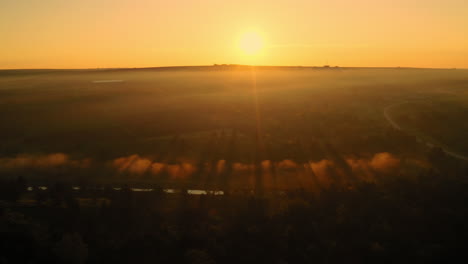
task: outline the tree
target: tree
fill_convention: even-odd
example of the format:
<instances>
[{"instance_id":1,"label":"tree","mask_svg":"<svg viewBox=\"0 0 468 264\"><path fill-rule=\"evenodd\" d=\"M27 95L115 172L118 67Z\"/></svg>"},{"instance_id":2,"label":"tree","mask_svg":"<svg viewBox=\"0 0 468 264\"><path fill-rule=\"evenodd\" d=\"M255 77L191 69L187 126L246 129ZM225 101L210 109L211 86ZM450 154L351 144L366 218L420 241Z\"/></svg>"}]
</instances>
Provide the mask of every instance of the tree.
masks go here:
<instances>
[{"instance_id":1,"label":"tree","mask_svg":"<svg viewBox=\"0 0 468 264\"><path fill-rule=\"evenodd\" d=\"M185 254L185 258L187 262L187 263L194 264L214 264L215 262L211 257L211 256L204 251L200 250L190 249L192 250L188 250Z\"/></svg>"},{"instance_id":2,"label":"tree","mask_svg":"<svg viewBox=\"0 0 468 264\"><path fill-rule=\"evenodd\" d=\"M88 257L88 248L86 244L82 240L81 236L77 233L70 234L66 233L59 242L57 242L54 248L54 252L56 256L61 263L65 263L78 264L85 263Z\"/></svg>"}]
</instances>

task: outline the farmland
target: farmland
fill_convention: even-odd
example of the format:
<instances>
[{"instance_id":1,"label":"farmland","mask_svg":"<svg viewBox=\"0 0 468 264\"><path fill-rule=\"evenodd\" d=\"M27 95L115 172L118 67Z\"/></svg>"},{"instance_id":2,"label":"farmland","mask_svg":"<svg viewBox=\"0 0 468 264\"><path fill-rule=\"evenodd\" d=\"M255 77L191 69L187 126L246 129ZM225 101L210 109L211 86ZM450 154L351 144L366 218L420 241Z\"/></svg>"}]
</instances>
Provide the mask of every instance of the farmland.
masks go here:
<instances>
[{"instance_id":1,"label":"farmland","mask_svg":"<svg viewBox=\"0 0 468 264\"><path fill-rule=\"evenodd\" d=\"M2 124L0 151L0 173L5 177L21 174L32 180L55 180L121 184L154 184L212 189L229 189L272 190L302 188L317 190L335 183L351 184L357 180L375 181L391 173L412 175L431 166L427 159L430 148L418 141L413 131L460 153L467 153L466 135L468 112L468 70L349 68L255 67L239 66L197 67L96 70L24 70L0 72L0 120ZM399 131L389 123L384 114L385 107L406 102L392 109L392 116L408 130Z\"/></svg>"},{"instance_id":2,"label":"farmland","mask_svg":"<svg viewBox=\"0 0 468 264\"><path fill-rule=\"evenodd\" d=\"M466 153L468 70L386 69L212 66L144 69L92 70L0 71L0 137L0 228L2 232L2 259L9 263L287 263L400 262L407 259L415 263L426 263L464 254L467 212L467 162L462 158Z\"/></svg>"}]
</instances>

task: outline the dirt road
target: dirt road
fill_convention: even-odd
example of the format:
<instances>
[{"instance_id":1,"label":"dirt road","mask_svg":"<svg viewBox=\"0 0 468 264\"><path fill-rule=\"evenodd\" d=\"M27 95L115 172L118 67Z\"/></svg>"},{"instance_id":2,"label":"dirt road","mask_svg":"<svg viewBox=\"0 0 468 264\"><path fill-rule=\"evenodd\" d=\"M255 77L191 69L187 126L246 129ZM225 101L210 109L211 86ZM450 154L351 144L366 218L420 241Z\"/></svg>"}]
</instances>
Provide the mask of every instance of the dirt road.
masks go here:
<instances>
[{"instance_id":1,"label":"dirt road","mask_svg":"<svg viewBox=\"0 0 468 264\"><path fill-rule=\"evenodd\" d=\"M422 138L417 135L415 135L418 141L430 147L440 147L445 153L446 154L457 159L468 161L468 156L463 155L455 152L440 144L435 142L430 142L425 139ZM391 116L389 112L391 108L405 104L409 103L411 102L402 102L394 104L388 106L384 108L384 115L386 119L395 129L409 133L409 132L403 129L400 124L397 123Z\"/></svg>"}]
</instances>

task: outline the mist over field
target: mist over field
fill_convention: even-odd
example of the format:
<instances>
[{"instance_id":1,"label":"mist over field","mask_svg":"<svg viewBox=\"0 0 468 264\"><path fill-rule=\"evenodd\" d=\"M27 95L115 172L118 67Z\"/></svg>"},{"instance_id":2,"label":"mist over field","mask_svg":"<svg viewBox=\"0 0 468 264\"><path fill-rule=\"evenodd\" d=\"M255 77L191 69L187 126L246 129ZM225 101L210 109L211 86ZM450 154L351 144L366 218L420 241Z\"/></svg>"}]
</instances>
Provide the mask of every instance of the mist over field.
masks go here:
<instances>
[{"instance_id":1,"label":"mist over field","mask_svg":"<svg viewBox=\"0 0 468 264\"><path fill-rule=\"evenodd\" d=\"M52 263L316 263L370 262L401 263L402 259L418 263L429 263L459 254L465 245L468 157L468 70L390 68L264 67L219 65L215 66L134 69L68 70L18 70L0 71L0 232L0 257L12 263L30 263L35 260Z\"/></svg>"},{"instance_id":2,"label":"mist over field","mask_svg":"<svg viewBox=\"0 0 468 264\"><path fill-rule=\"evenodd\" d=\"M433 166L428 159L428 153L435 148L458 155L454 160L462 160L468 153L467 129L465 120L468 116L468 70L373 68L329 68L223 66L199 67L99 70L35 70L1 71L0 76L0 121L3 125L0 131L0 172L3 178L25 172L31 180L58 179L68 181L84 180L92 182L121 183L156 183L161 185L219 189L275 190L301 188L316 190L333 183L348 184L357 180L374 181L390 173L410 175Z\"/></svg>"},{"instance_id":3,"label":"mist over field","mask_svg":"<svg viewBox=\"0 0 468 264\"><path fill-rule=\"evenodd\" d=\"M0 264L100 264L104 263L121 264L276 264L449 263L466 259L468 230L468 0L243 0L229 1L207 0L124 0L36 1L0 0Z\"/></svg>"}]
</instances>

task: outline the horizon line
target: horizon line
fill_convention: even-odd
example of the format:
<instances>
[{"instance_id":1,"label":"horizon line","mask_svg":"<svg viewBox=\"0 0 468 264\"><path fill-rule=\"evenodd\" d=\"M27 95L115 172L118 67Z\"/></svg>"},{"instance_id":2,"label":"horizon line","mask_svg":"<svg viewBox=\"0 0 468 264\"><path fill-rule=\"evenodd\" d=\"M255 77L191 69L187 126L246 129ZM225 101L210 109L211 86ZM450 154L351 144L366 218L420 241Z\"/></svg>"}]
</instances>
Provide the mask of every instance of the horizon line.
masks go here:
<instances>
[{"instance_id":1,"label":"horizon line","mask_svg":"<svg viewBox=\"0 0 468 264\"><path fill-rule=\"evenodd\" d=\"M360 69L426 69L453 70L457 69L462 70L467 70L468 68L446 67L427 67L405 66L350 66L328 65L320 65L322 66L314 65L260 65L238 64L212 64L210 65L179 65L159 66L137 67L100 67L90 68L92 67L84 68L18 68L0 68L0 71L4 71L37 70L54 70L58 71L75 70L127 70L150 69L159 69L182 68L211 67L245 67L276 68L318 68L333 69L337 68Z\"/></svg>"}]
</instances>

